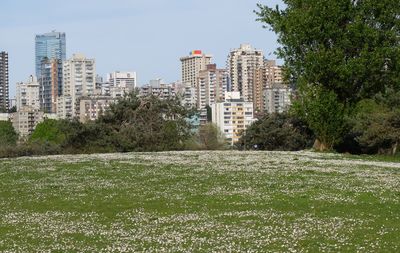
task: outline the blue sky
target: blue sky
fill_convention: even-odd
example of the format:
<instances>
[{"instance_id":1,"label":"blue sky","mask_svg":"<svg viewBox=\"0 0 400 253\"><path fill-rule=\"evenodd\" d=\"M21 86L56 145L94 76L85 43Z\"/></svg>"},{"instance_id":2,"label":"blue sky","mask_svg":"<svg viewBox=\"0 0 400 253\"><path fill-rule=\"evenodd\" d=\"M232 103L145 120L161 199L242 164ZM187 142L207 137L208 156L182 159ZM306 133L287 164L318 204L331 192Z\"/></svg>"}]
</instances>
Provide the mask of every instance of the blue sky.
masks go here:
<instances>
[{"instance_id":1,"label":"blue sky","mask_svg":"<svg viewBox=\"0 0 400 253\"><path fill-rule=\"evenodd\" d=\"M281 0L265 0L261 1L245 0L67 0L2 0L0 22L0 51L8 51L10 60L10 80L11 96L15 95L15 83L26 80L30 74L34 73L34 35L54 30L66 32L67 40L67 55L68 59L73 53L84 53L87 57L96 59L97 73L101 75L117 70L125 71L132 70L137 71L139 84L147 83L149 79L160 78L170 82L180 79L180 57L186 55L192 50L199 49L214 56L214 62L221 67L225 67L226 58L231 48L238 48L241 43L249 43L265 52L267 58L275 59L273 53L278 46L275 34L263 28L261 23L254 21L257 17L253 12L259 2L272 6L281 4Z\"/></svg>"}]
</instances>

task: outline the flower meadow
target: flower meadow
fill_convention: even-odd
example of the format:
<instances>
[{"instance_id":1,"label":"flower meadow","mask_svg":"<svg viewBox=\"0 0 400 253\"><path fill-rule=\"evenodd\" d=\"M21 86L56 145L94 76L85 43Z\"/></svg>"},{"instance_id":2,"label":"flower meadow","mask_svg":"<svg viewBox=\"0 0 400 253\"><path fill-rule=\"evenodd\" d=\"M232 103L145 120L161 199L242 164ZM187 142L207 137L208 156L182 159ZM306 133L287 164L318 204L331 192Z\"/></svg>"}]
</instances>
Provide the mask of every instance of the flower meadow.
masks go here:
<instances>
[{"instance_id":1,"label":"flower meadow","mask_svg":"<svg viewBox=\"0 0 400 253\"><path fill-rule=\"evenodd\" d=\"M0 160L0 252L400 252L400 164L350 158L336 154L325 154L309 152L272 152L204 151L198 152L178 152L74 155L4 159Z\"/></svg>"}]
</instances>

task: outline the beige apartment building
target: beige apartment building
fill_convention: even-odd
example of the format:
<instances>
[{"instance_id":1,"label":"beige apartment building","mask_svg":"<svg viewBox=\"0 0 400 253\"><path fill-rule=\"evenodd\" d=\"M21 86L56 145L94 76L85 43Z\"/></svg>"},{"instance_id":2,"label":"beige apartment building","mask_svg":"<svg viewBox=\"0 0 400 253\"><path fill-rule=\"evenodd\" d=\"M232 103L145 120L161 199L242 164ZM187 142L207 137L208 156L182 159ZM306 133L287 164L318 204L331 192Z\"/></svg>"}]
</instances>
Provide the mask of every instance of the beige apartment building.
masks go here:
<instances>
[{"instance_id":1,"label":"beige apartment building","mask_svg":"<svg viewBox=\"0 0 400 253\"><path fill-rule=\"evenodd\" d=\"M28 80L27 82L23 82L17 83L16 88L16 97L17 105L16 103L17 111L18 111L24 108L24 107L28 107L32 109L33 110L38 110L40 109L39 88L39 84L36 77L35 77L31 75Z\"/></svg>"},{"instance_id":2,"label":"beige apartment building","mask_svg":"<svg viewBox=\"0 0 400 253\"><path fill-rule=\"evenodd\" d=\"M185 87L184 104L188 107L192 107L196 106L196 100L197 102L196 93L197 81L199 76L199 72L206 69L208 65L212 63L212 55L203 54L202 50L195 50L190 53L190 55L185 57L180 58L182 66L182 82Z\"/></svg>"},{"instance_id":3,"label":"beige apartment building","mask_svg":"<svg viewBox=\"0 0 400 253\"><path fill-rule=\"evenodd\" d=\"M232 90L240 93L245 102L253 102L254 98L254 91L256 71L258 69L264 65L264 55L262 51L254 48L248 44L242 44L239 49L235 49L230 52L227 63L228 65L228 69L231 81Z\"/></svg>"},{"instance_id":4,"label":"beige apartment building","mask_svg":"<svg viewBox=\"0 0 400 253\"><path fill-rule=\"evenodd\" d=\"M229 144L233 145L238 142L243 132L255 121L253 111L253 102L246 102L240 98L240 92L227 92L225 95L225 101L217 103L211 105L212 111L212 122L216 124L221 131L225 136Z\"/></svg>"},{"instance_id":5,"label":"beige apartment building","mask_svg":"<svg viewBox=\"0 0 400 253\"><path fill-rule=\"evenodd\" d=\"M108 110L109 110L110 105L117 102L118 98L113 98L109 96L92 96L88 97L80 97L79 100L79 106L75 109L80 110L75 114L79 116L79 121L83 123L90 121L93 121L97 119L101 116Z\"/></svg>"}]
</instances>

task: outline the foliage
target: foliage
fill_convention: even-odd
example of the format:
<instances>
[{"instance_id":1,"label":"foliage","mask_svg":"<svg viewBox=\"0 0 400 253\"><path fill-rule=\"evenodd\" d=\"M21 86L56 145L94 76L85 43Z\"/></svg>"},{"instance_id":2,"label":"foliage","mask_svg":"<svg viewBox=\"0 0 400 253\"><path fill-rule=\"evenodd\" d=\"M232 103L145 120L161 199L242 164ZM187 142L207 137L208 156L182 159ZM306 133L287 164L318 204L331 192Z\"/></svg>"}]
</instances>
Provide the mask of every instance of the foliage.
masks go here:
<instances>
[{"instance_id":1,"label":"foliage","mask_svg":"<svg viewBox=\"0 0 400 253\"><path fill-rule=\"evenodd\" d=\"M137 93L133 92L120 100L118 103L112 105L107 113L97 122L108 127L114 138L117 150L125 152L128 151L148 151L177 150L182 149L186 140L190 137L190 125L185 119L189 113L181 104L179 100L175 98L171 98L162 100L154 96L139 97Z\"/></svg>"},{"instance_id":2,"label":"foliage","mask_svg":"<svg viewBox=\"0 0 400 253\"><path fill-rule=\"evenodd\" d=\"M15 146L18 140L18 135L14 129L11 122L9 121L0 121L0 146Z\"/></svg>"},{"instance_id":3,"label":"foliage","mask_svg":"<svg viewBox=\"0 0 400 253\"><path fill-rule=\"evenodd\" d=\"M301 150L312 147L313 135L311 131L303 121L288 114L267 114L249 127L239 141L238 145L240 149L281 150L285 150L290 151Z\"/></svg>"},{"instance_id":4,"label":"foliage","mask_svg":"<svg viewBox=\"0 0 400 253\"><path fill-rule=\"evenodd\" d=\"M64 121L60 121L49 119L47 119L42 122L38 124L29 139L30 142L47 143L49 143L59 145L63 143L65 141L66 137L66 133L65 133L62 128L66 125L63 124L68 123Z\"/></svg>"},{"instance_id":5,"label":"foliage","mask_svg":"<svg viewBox=\"0 0 400 253\"><path fill-rule=\"evenodd\" d=\"M227 148L226 140L224 135L216 125L212 123L206 123L208 124L201 125L197 133L191 139L186 142L185 148L192 150L222 150Z\"/></svg>"},{"instance_id":6,"label":"foliage","mask_svg":"<svg viewBox=\"0 0 400 253\"><path fill-rule=\"evenodd\" d=\"M259 4L258 20L264 23L266 27L277 33L279 42L282 46L277 50L277 55L285 61L285 75L287 80L299 89L299 99L298 108L304 118L314 131L320 143L319 150L331 149L335 143L338 143L343 134L345 123L344 119L358 101L369 98L373 98L377 94L391 89L400 90L400 21L399 17L400 9L399 1L385 0L380 1L370 0L356 1L350 0L284 0L285 9L273 8Z\"/></svg>"},{"instance_id":7,"label":"foliage","mask_svg":"<svg viewBox=\"0 0 400 253\"><path fill-rule=\"evenodd\" d=\"M304 120L317 137L315 148L320 151L329 150L340 141L344 131L344 126L345 110L344 105L339 102L336 95L333 91L328 91L322 88L323 87L310 86L308 90L300 93L300 99L296 100L292 110Z\"/></svg>"}]
</instances>

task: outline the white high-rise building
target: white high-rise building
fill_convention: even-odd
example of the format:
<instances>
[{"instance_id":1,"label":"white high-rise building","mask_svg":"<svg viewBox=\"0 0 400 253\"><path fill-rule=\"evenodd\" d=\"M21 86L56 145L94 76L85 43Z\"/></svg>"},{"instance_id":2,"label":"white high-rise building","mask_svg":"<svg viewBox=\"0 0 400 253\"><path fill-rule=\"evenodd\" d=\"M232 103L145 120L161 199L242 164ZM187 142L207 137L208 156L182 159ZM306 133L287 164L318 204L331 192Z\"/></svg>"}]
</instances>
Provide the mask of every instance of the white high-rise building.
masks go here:
<instances>
[{"instance_id":1,"label":"white high-rise building","mask_svg":"<svg viewBox=\"0 0 400 253\"><path fill-rule=\"evenodd\" d=\"M32 110L39 110L40 108L40 100L39 96L40 86L36 77L32 75L31 75L28 80L27 82L23 82L17 83L16 96L16 102L17 111L19 111L23 108L29 108Z\"/></svg>"},{"instance_id":2,"label":"white high-rise building","mask_svg":"<svg viewBox=\"0 0 400 253\"><path fill-rule=\"evenodd\" d=\"M224 102L216 103L211 105L212 113L212 122L216 124L227 139L230 144L233 145L238 142L243 132L255 121L253 111L253 103L244 101L240 97L240 92L226 92Z\"/></svg>"},{"instance_id":3,"label":"white high-rise building","mask_svg":"<svg viewBox=\"0 0 400 253\"><path fill-rule=\"evenodd\" d=\"M95 91L96 76L95 61L94 59L87 59L84 55L80 54L74 54L72 58L68 60L63 63L63 95L58 99L58 103L57 112L59 118L70 118L79 117L79 98L83 96L90 96L94 95Z\"/></svg>"},{"instance_id":4,"label":"white high-rise building","mask_svg":"<svg viewBox=\"0 0 400 253\"><path fill-rule=\"evenodd\" d=\"M115 72L107 74L107 81L110 85L110 87L120 88L128 93L136 88L137 83L136 72L125 72L115 71Z\"/></svg>"},{"instance_id":5,"label":"white high-rise building","mask_svg":"<svg viewBox=\"0 0 400 253\"><path fill-rule=\"evenodd\" d=\"M227 66L231 80L232 90L240 93L242 98L247 102L251 102L253 101L256 71L259 68L263 66L264 62L264 56L262 51L254 48L250 45L246 44L242 44L239 49L235 49L231 51L228 57Z\"/></svg>"}]
</instances>

